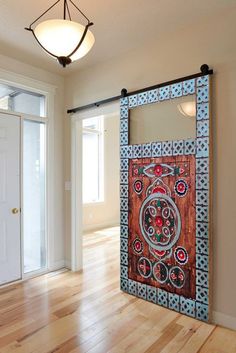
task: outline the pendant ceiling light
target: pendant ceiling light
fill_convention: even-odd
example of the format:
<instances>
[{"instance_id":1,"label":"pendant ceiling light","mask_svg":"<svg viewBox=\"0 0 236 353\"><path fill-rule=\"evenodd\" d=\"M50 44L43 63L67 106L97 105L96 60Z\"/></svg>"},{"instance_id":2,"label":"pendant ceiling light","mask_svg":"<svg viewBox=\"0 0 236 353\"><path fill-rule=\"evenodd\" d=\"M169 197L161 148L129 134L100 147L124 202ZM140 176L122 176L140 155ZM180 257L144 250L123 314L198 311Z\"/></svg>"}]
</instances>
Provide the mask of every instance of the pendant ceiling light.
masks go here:
<instances>
[{"instance_id":1,"label":"pendant ceiling light","mask_svg":"<svg viewBox=\"0 0 236 353\"><path fill-rule=\"evenodd\" d=\"M56 59L64 67L74 61L77 60L87 54L92 47L95 40L93 35L89 28L93 24L75 4L70 0L58 0L44 12L25 29L32 32L33 35L40 46L50 55ZM63 1L63 19L51 19L40 22L40 19L44 16L61 1ZM72 21L69 4L75 8L86 21L87 25L83 25L76 22Z\"/></svg>"}]
</instances>

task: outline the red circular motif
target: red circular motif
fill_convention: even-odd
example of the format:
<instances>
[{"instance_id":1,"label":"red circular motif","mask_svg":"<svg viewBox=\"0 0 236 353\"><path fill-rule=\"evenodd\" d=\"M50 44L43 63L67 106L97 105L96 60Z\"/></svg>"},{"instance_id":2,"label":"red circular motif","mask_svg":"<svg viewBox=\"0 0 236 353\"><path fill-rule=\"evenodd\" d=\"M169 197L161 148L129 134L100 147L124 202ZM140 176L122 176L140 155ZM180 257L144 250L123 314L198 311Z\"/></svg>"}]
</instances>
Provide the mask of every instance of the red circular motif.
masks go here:
<instances>
[{"instance_id":1,"label":"red circular motif","mask_svg":"<svg viewBox=\"0 0 236 353\"><path fill-rule=\"evenodd\" d=\"M154 168L154 172L156 176L160 177L162 175L163 171L163 169L161 165L156 165Z\"/></svg>"},{"instance_id":2,"label":"red circular motif","mask_svg":"<svg viewBox=\"0 0 236 353\"><path fill-rule=\"evenodd\" d=\"M177 247L174 252L174 256L176 261L180 264L183 265L187 263L188 259L188 254L185 248L181 247Z\"/></svg>"},{"instance_id":3,"label":"red circular motif","mask_svg":"<svg viewBox=\"0 0 236 353\"><path fill-rule=\"evenodd\" d=\"M134 186L134 191L138 194L140 194L142 192L143 188L143 182L140 180L136 180L134 183L133 188Z\"/></svg>"},{"instance_id":4,"label":"red circular motif","mask_svg":"<svg viewBox=\"0 0 236 353\"><path fill-rule=\"evenodd\" d=\"M180 215L177 207L173 200L168 196L163 194L155 193L148 196L143 203L140 210L139 217L139 223L142 234L149 245L153 248L159 250L169 250L177 241L179 237L181 228L180 221ZM165 222L169 221L168 226Z\"/></svg>"},{"instance_id":5,"label":"red circular motif","mask_svg":"<svg viewBox=\"0 0 236 353\"><path fill-rule=\"evenodd\" d=\"M156 218L156 224L158 227L162 227L163 225L163 221L162 217L158 216Z\"/></svg>"},{"instance_id":6,"label":"red circular motif","mask_svg":"<svg viewBox=\"0 0 236 353\"><path fill-rule=\"evenodd\" d=\"M134 252L138 253L136 254L141 254L143 250L143 245L140 239L136 238L133 242L133 248Z\"/></svg>"},{"instance_id":7,"label":"red circular motif","mask_svg":"<svg viewBox=\"0 0 236 353\"><path fill-rule=\"evenodd\" d=\"M188 185L186 181L182 179L181 179L177 181L176 180L175 186L174 188L177 195L181 197L184 197L186 194L188 190Z\"/></svg>"},{"instance_id":8,"label":"red circular motif","mask_svg":"<svg viewBox=\"0 0 236 353\"><path fill-rule=\"evenodd\" d=\"M185 185L183 183L179 183L177 187L177 189L179 192L183 192L184 188L185 190Z\"/></svg>"}]
</instances>

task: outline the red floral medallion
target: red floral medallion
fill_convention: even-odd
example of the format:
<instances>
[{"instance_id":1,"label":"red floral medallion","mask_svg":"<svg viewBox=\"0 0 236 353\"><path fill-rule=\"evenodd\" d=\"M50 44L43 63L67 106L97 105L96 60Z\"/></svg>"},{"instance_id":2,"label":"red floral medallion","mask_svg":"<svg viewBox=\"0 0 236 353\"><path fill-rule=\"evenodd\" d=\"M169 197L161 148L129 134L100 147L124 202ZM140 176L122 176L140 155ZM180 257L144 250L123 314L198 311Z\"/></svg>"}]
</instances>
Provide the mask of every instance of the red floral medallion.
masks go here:
<instances>
[{"instance_id":1,"label":"red floral medallion","mask_svg":"<svg viewBox=\"0 0 236 353\"><path fill-rule=\"evenodd\" d=\"M137 194L141 194L141 193L143 189L143 183L142 181L138 179L138 180L135 181L133 185L134 189L134 190Z\"/></svg>"},{"instance_id":2,"label":"red floral medallion","mask_svg":"<svg viewBox=\"0 0 236 353\"><path fill-rule=\"evenodd\" d=\"M133 242L133 249L135 253L140 254L142 253L143 249L143 245L142 241L138 238L136 238Z\"/></svg>"},{"instance_id":3,"label":"red floral medallion","mask_svg":"<svg viewBox=\"0 0 236 353\"><path fill-rule=\"evenodd\" d=\"M174 255L175 259L179 264L183 265L187 263L188 261L188 254L185 248L181 247L177 247L174 252Z\"/></svg>"},{"instance_id":4,"label":"red floral medallion","mask_svg":"<svg viewBox=\"0 0 236 353\"><path fill-rule=\"evenodd\" d=\"M158 227L162 227L164 222L163 223L163 218L159 216L157 216L156 219L156 224Z\"/></svg>"},{"instance_id":5,"label":"red floral medallion","mask_svg":"<svg viewBox=\"0 0 236 353\"><path fill-rule=\"evenodd\" d=\"M180 180L176 181L174 189L176 194L181 197L184 197L186 194L188 190L188 185L186 181L182 179L178 179Z\"/></svg>"},{"instance_id":6,"label":"red floral medallion","mask_svg":"<svg viewBox=\"0 0 236 353\"><path fill-rule=\"evenodd\" d=\"M161 165L157 165L154 167L154 171L155 175L159 177L162 176L163 170L162 166Z\"/></svg>"}]
</instances>

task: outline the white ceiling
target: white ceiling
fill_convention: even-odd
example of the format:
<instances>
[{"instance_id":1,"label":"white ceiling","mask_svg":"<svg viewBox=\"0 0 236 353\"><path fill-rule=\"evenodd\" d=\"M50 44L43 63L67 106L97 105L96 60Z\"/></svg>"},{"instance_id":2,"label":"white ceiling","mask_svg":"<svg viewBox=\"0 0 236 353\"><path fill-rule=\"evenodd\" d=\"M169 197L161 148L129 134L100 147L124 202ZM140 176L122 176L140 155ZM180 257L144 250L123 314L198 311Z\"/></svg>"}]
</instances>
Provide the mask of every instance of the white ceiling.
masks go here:
<instances>
[{"instance_id":1,"label":"white ceiling","mask_svg":"<svg viewBox=\"0 0 236 353\"><path fill-rule=\"evenodd\" d=\"M36 43L31 33L24 30L30 23L46 9L56 1L54 0L0 0L0 54L6 55L33 65L38 66L56 73L65 74L72 72L74 70L79 70L99 62L107 60L117 55L122 55L131 50L143 45L148 41L156 41L166 34L181 28L187 28L197 22L206 18L218 15L220 13L236 6L236 0L96 0L73 0L95 24L91 29L95 36L96 41L94 46L90 52L83 58L64 69L53 59L48 56ZM52 14L59 14L60 6L57 11Z\"/></svg>"}]
</instances>

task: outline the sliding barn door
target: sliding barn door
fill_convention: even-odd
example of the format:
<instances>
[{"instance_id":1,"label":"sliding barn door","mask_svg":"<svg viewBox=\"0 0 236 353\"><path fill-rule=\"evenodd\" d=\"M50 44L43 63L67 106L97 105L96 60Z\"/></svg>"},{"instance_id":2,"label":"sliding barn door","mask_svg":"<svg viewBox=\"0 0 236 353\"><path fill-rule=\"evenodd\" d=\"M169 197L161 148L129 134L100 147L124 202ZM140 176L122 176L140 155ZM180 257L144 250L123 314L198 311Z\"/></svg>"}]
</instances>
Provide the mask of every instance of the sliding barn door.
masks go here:
<instances>
[{"instance_id":1,"label":"sliding barn door","mask_svg":"<svg viewBox=\"0 0 236 353\"><path fill-rule=\"evenodd\" d=\"M120 111L121 179L120 189L121 195L121 289L140 298L204 321L209 321L209 184L209 152L210 148L209 133L209 75L199 77L127 97L122 98Z\"/></svg>"}]
</instances>

